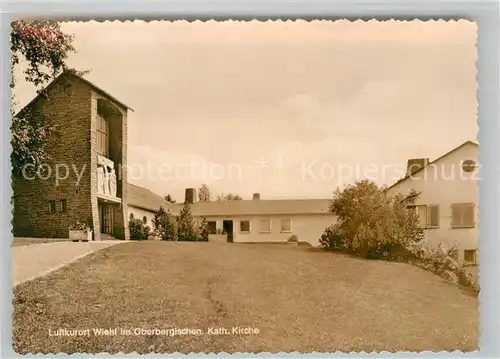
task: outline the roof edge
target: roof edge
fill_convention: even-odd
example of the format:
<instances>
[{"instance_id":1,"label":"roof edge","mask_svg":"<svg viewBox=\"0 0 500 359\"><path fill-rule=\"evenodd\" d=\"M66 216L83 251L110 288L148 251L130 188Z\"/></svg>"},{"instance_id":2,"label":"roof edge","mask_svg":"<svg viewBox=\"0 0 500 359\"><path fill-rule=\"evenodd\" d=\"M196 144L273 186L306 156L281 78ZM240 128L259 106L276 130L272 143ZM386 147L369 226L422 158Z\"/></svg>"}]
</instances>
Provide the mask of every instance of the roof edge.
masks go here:
<instances>
[{"instance_id":1,"label":"roof edge","mask_svg":"<svg viewBox=\"0 0 500 359\"><path fill-rule=\"evenodd\" d=\"M34 104L41 97L43 92L47 91L60 81L63 77L68 76L73 76L86 84L96 91L106 96L124 108L133 112L134 110L105 91L88 80L79 75L72 72L67 71L63 71L53 79L50 83L37 93L35 97L12 117L17 117L21 115L26 109Z\"/></svg>"},{"instance_id":2,"label":"roof edge","mask_svg":"<svg viewBox=\"0 0 500 359\"><path fill-rule=\"evenodd\" d=\"M433 164L454 152L459 149L467 145L473 145L479 148L479 144L475 142L469 140L467 141L447 152L434 160L430 162L424 167L415 172L410 176L406 176L403 178L397 181L393 184L387 187L386 191L392 188L398 184L405 181L406 180L412 176L422 171L432 164Z\"/></svg>"}]
</instances>

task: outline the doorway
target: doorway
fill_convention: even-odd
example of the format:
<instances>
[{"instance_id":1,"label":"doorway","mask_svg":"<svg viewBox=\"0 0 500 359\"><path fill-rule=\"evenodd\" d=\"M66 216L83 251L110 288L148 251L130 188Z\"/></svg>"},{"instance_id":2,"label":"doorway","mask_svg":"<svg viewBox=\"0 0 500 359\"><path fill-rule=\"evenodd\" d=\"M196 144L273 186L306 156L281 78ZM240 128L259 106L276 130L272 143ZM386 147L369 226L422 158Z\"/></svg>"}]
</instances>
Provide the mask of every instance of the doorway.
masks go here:
<instances>
[{"instance_id":1,"label":"doorway","mask_svg":"<svg viewBox=\"0 0 500 359\"><path fill-rule=\"evenodd\" d=\"M100 204L99 207L99 212L100 230L101 234L107 234L112 235L113 227L113 210L112 205L106 204Z\"/></svg>"},{"instance_id":2,"label":"doorway","mask_svg":"<svg viewBox=\"0 0 500 359\"><path fill-rule=\"evenodd\" d=\"M227 235L227 242L233 242L233 221L231 220L223 220L223 229L224 231Z\"/></svg>"}]
</instances>

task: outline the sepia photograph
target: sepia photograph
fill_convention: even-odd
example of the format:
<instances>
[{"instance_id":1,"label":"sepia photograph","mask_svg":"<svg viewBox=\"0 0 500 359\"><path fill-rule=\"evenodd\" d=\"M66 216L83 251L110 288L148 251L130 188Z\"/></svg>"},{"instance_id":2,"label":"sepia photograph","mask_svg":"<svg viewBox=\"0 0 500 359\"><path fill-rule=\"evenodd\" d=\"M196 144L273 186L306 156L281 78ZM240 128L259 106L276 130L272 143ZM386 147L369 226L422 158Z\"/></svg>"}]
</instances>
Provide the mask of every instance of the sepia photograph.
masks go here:
<instances>
[{"instance_id":1,"label":"sepia photograph","mask_svg":"<svg viewBox=\"0 0 500 359\"><path fill-rule=\"evenodd\" d=\"M321 20L267 21L15 21L11 23L10 38L12 81L11 169L13 350L18 354L181 353L309 353L478 351L479 344L479 186L482 166L479 162L477 80L477 24L472 21Z\"/></svg>"}]
</instances>

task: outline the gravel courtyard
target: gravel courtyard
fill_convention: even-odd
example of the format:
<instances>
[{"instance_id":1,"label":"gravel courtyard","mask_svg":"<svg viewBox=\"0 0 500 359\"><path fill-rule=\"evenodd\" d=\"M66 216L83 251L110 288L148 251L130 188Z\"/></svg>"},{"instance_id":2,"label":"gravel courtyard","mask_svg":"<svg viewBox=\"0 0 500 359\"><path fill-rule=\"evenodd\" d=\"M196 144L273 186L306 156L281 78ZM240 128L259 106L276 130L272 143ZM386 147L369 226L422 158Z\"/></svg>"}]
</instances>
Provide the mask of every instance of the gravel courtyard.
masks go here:
<instances>
[{"instance_id":1,"label":"gravel courtyard","mask_svg":"<svg viewBox=\"0 0 500 359\"><path fill-rule=\"evenodd\" d=\"M476 350L478 343L478 299L468 290L449 283L439 277L407 264L370 261L305 248L269 245L161 242L148 241L122 244L103 249L51 274L20 285L14 289L13 338L14 350L19 353L40 353L161 352L265 352L404 351ZM98 328L112 329L108 332L94 333ZM176 328L183 329L175 335L170 335Z\"/></svg>"}]
</instances>

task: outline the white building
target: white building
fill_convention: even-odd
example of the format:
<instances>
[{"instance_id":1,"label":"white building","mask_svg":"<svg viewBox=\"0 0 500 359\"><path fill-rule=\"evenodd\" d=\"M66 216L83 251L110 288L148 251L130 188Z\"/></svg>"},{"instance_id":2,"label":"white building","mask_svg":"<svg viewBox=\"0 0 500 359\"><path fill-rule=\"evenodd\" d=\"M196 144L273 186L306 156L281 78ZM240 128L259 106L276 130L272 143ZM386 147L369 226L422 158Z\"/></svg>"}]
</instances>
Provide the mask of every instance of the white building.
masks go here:
<instances>
[{"instance_id":1,"label":"white building","mask_svg":"<svg viewBox=\"0 0 500 359\"><path fill-rule=\"evenodd\" d=\"M127 188L128 192L127 195L128 201L128 216L129 220L133 218L140 219L148 226L152 229L153 227L152 220L154 216L154 212L158 210L162 205L165 208L169 205L162 197L145 188L134 185L129 183Z\"/></svg>"},{"instance_id":2,"label":"white building","mask_svg":"<svg viewBox=\"0 0 500 359\"><path fill-rule=\"evenodd\" d=\"M259 194L255 194L252 200L217 201L202 203L196 201L196 189L187 189L186 198L194 202L191 206L191 212L196 219L205 218L212 233L223 231L228 234L228 241L243 243L285 243L290 236L295 235L299 242L306 242L314 246L318 246L320 236L327 227L335 223L335 218L328 210L330 199L313 199L295 200L291 199L277 200L261 200ZM178 205L173 210L174 215L178 213L182 205Z\"/></svg>"},{"instance_id":3,"label":"white building","mask_svg":"<svg viewBox=\"0 0 500 359\"><path fill-rule=\"evenodd\" d=\"M203 217L207 221L211 233L225 232L229 242L250 243L266 242L271 243L285 243L290 236L296 235L299 242L307 242L314 246L319 245L319 239L325 228L335 223L335 217L328 212L329 199L281 200L263 200L256 194L252 200L215 201L205 203L197 202L196 189L186 189L186 200L191 203L190 208L195 221L199 222ZM170 210L173 215L178 215L184 204L173 204L166 202L163 198L144 188L129 184L128 189L128 208L129 218L139 218L152 228L151 220L154 212L161 206Z\"/></svg>"},{"instance_id":4,"label":"white building","mask_svg":"<svg viewBox=\"0 0 500 359\"><path fill-rule=\"evenodd\" d=\"M415 209L419 215L422 226L425 230L425 239L435 245L442 243L448 246L455 245L459 250L460 260L468 264L477 264L479 210L478 205L479 194L478 181L479 177L478 154L478 144L468 141L431 162L424 158L408 160L408 169L406 177L388 188L388 194L393 195L397 193L407 194L413 189L421 193L416 203Z\"/></svg>"}]
</instances>

